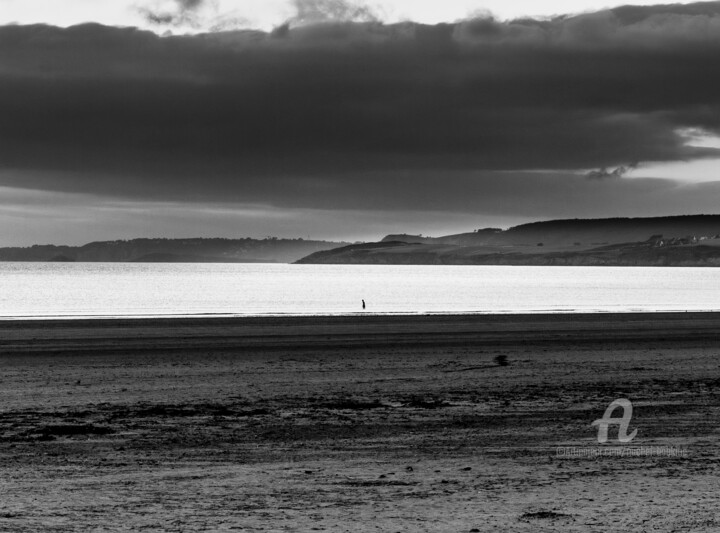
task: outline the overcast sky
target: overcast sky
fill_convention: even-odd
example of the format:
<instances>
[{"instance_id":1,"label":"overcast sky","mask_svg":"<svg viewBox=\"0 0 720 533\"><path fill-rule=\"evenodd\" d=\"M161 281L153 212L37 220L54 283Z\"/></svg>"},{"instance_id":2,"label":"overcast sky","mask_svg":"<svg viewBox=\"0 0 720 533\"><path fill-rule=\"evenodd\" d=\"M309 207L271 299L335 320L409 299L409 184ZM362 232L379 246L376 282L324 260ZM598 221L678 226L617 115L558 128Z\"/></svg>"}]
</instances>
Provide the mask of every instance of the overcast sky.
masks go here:
<instances>
[{"instance_id":1,"label":"overcast sky","mask_svg":"<svg viewBox=\"0 0 720 533\"><path fill-rule=\"evenodd\" d=\"M123 2L116 0L0 0L0 246L158 236L277 236L366 240L397 232L440 234L554 218L716 213L720 192L720 80L720 2L678 3L668 6L638 5L604 9L608 2L420 2L407 0L354 4L331 0L184 0Z\"/></svg>"}]
</instances>

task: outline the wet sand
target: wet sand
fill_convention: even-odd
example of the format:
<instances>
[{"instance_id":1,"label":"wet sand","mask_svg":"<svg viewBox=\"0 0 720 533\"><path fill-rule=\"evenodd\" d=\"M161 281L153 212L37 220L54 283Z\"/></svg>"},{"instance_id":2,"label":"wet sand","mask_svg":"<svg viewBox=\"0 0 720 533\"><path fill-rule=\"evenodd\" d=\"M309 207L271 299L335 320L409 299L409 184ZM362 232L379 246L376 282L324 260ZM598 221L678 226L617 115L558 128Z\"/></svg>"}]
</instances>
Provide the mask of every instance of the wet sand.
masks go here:
<instances>
[{"instance_id":1,"label":"wet sand","mask_svg":"<svg viewBox=\"0 0 720 533\"><path fill-rule=\"evenodd\" d=\"M407 531L718 531L720 518L720 315L712 312L613 315L387 316L46 321L0 321L0 531ZM685 456L559 457L557 449L598 450L597 429L590 424L617 398L631 399L634 409L629 431L639 431L629 447L661 447L684 450ZM611 428L609 446L618 447L616 429ZM497 356L505 356L508 366L498 364Z\"/></svg>"}]
</instances>

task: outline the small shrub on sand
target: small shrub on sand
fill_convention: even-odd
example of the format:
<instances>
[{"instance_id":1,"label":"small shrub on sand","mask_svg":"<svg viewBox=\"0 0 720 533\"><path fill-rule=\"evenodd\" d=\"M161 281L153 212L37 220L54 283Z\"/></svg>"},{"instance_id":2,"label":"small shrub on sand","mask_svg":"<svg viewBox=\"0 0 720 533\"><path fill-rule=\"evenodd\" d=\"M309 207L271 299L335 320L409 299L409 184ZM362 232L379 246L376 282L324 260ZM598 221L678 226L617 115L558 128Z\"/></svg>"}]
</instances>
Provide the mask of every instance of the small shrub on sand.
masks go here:
<instances>
[{"instance_id":1,"label":"small shrub on sand","mask_svg":"<svg viewBox=\"0 0 720 533\"><path fill-rule=\"evenodd\" d=\"M504 367L509 365L507 355L501 354L502 355L497 355L494 359L495 363L499 366L500 366Z\"/></svg>"}]
</instances>

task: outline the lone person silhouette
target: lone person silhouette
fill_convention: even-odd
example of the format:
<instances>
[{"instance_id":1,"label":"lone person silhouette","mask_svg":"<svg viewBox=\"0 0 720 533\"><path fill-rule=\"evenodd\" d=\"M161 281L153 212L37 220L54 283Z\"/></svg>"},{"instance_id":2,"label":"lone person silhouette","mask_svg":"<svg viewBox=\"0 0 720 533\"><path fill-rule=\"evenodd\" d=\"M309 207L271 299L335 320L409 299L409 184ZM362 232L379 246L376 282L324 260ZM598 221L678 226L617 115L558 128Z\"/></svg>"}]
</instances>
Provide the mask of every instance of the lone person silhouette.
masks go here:
<instances>
[{"instance_id":1,"label":"lone person silhouette","mask_svg":"<svg viewBox=\"0 0 720 533\"><path fill-rule=\"evenodd\" d=\"M365 309L366 307L365 301L363 298L362 303L362 308Z\"/></svg>"}]
</instances>

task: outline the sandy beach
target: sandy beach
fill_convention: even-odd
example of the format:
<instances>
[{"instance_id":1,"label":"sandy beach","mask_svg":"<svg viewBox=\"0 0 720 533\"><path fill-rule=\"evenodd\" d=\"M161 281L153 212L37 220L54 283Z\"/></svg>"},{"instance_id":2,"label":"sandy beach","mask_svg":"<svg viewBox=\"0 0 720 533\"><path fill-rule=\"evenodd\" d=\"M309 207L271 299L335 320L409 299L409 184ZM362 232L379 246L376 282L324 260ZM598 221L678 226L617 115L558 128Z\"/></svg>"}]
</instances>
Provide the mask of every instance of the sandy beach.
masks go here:
<instances>
[{"instance_id":1,"label":"sandy beach","mask_svg":"<svg viewBox=\"0 0 720 533\"><path fill-rule=\"evenodd\" d=\"M386 531L390 532L551 531L717 531L720 527L720 313L659 313L655 314L386 316L0 321L0 531ZM600 445L594 421L618 398L630 399L634 408L628 430L638 432L630 444L618 444L616 427L610 427L608 443ZM597 456L607 446L644 449L646 455ZM681 450L683 455L664 455L659 450Z\"/></svg>"}]
</instances>

